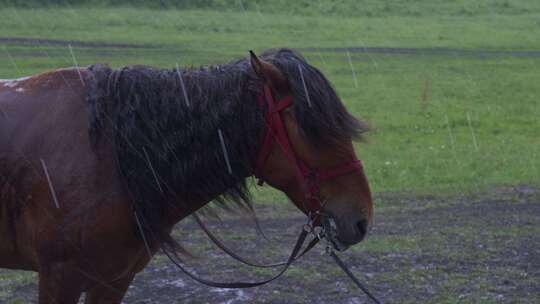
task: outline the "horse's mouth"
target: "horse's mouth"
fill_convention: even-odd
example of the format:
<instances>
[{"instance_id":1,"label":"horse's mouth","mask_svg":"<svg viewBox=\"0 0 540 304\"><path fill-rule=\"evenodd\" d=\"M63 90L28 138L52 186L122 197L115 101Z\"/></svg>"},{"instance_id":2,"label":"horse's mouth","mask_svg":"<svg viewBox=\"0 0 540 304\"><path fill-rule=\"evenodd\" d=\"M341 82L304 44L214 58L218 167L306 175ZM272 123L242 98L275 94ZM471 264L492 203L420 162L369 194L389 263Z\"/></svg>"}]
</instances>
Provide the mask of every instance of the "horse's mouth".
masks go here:
<instances>
[{"instance_id":1,"label":"horse's mouth","mask_svg":"<svg viewBox=\"0 0 540 304\"><path fill-rule=\"evenodd\" d=\"M352 245L342 241L340 241L338 233L337 226L333 218L325 215L322 219L322 225L324 229L324 236L336 251L344 251Z\"/></svg>"}]
</instances>

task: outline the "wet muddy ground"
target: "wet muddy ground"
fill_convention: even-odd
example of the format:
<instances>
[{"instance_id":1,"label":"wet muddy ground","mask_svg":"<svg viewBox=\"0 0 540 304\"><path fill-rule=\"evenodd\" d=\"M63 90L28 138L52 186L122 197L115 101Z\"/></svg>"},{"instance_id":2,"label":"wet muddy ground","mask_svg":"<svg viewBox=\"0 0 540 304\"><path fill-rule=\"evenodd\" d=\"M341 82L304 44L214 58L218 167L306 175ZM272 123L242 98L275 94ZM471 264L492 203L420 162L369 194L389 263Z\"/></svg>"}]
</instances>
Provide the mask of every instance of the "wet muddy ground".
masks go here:
<instances>
[{"instance_id":1,"label":"wet muddy ground","mask_svg":"<svg viewBox=\"0 0 540 304\"><path fill-rule=\"evenodd\" d=\"M540 190L529 186L497 187L486 193L450 197L422 196L407 194L377 194L376 215L373 228L367 241L339 254L358 277L385 303L540 303L540 204ZM293 266L283 277L265 286L242 290L209 288L190 280L161 255L156 256L148 267L137 276L125 299L124 303L369 303L365 296L358 290L324 252L323 246L318 246ZM285 260L305 219L291 205L257 205L257 213L267 240L255 232L252 220L239 216L225 216L222 221L206 220L216 234L239 253L261 262ZM261 279L270 277L276 271L265 269L249 269L228 258L204 236L192 219L178 225L175 234L189 250L200 258L186 261L190 269L203 277L223 281ZM34 303L36 298L35 275L25 272L0 270L0 303Z\"/></svg>"}]
</instances>

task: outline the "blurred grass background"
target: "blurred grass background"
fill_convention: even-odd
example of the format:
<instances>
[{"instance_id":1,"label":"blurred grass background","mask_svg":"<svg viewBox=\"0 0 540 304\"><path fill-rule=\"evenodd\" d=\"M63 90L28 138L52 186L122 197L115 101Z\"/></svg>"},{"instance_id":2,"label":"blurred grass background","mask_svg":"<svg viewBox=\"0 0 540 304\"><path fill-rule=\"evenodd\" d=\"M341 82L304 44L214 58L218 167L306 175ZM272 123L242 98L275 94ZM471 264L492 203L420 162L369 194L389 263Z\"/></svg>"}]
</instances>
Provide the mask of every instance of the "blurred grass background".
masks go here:
<instances>
[{"instance_id":1,"label":"blurred grass background","mask_svg":"<svg viewBox=\"0 0 540 304\"><path fill-rule=\"evenodd\" d=\"M389 0L293 1L276 0L270 1L143 1L102 0L88 1L40 1L0 0L0 78L14 78L76 64L83 66L100 62L117 67L130 64L145 64L171 68L178 64L185 67L222 63L246 55L249 49L260 51L267 48L288 47L300 49L312 64L320 68L335 86L350 111L370 124L374 131L368 135L368 143L357 143L357 153L364 162L374 192L400 191L419 193L458 193L482 191L493 185L539 184L540 178L540 42L540 2L527 0L393 1ZM283 201L283 195L263 187L255 191L256 199L263 201ZM368 51L371 46L402 49L398 53ZM127 44L120 48L110 44Z\"/></svg>"},{"instance_id":2,"label":"blurred grass background","mask_svg":"<svg viewBox=\"0 0 540 304\"><path fill-rule=\"evenodd\" d=\"M63 67L104 63L117 67L130 64L145 64L168 68L218 64L246 55L249 48L258 51L275 47L297 48L329 78L352 113L368 122L374 128L367 137L369 143L358 143L356 147L376 196L377 222L375 236L352 251L373 254L392 267L382 271L378 268L367 282L390 293L402 288L412 299L435 285L436 295L427 303L455 303L457 294L466 295L462 303L495 303L501 300L486 300L487 289L494 290L493 281L508 278L518 286L535 286L537 276L534 267L527 271L513 258L504 260L505 252L519 245L519 252L528 253L534 245L536 216L531 213L530 224L508 222L509 208L485 217L473 209L470 222L450 208L455 201L441 199L441 194L458 195L492 190L494 186L523 184L540 186L540 0L315 0L311 1L261 0L164 0L158 1L136 0L0 0L0 78L15 78ZM1 270L0 275L0 302L27 303L17 297L35 288L35 273ZM256 199L265 202L285 202L283 195L268 188L254 188ZM409 252L442 261L434 268L419 269L417 259L399 260ZM482 205L485 195L467 198L459 208ZM429 209L412 225L407 214ZM516 291L518 301L535 301L528 294ZM311 276L313 269L297 273L302 280ZM386 195L385 192L409 192L413 195ZM480 242L488 242L488 247L476 247ZM495 203L492 212L504 206ZM485 267L492 260L495 268ZM442 277L442 287L436 281ZM471 265L462 269L458 265Z\"/></svg>"}]
</instances>

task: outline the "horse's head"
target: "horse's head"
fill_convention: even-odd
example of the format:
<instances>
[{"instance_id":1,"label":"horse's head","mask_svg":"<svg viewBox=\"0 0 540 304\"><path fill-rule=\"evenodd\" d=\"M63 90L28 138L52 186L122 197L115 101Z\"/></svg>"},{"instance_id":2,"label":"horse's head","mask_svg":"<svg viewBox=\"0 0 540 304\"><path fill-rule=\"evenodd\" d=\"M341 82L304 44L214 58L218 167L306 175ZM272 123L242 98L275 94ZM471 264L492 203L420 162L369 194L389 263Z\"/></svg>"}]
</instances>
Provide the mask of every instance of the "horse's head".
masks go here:
<instances>
[{"instance_id":1,"label":"horse's head","mask_svg":"<svg viewBox=\"0 0 540 304\"><path fill-rule=\"evenodd\" d=\"M372 199L368 183L362 167L355 154L352 140L366 130L366 126L349 114L337 96L333 88L320 71L310 65L300 56L289 50L282 50L275 53L263 55L261 59L252 53L251 64L256 74L266 88L258 100L270 109L274 103L274 114L267 110L266 138L259 153L256 166L256 176L286 193L298 208L315 219L315 224L324 225L326 235L332 242L336 249L343 250L359 242L366 236L372 217ZM280 134L279 124L283 124L286 135Z\"/></svg>"}]
</instances>

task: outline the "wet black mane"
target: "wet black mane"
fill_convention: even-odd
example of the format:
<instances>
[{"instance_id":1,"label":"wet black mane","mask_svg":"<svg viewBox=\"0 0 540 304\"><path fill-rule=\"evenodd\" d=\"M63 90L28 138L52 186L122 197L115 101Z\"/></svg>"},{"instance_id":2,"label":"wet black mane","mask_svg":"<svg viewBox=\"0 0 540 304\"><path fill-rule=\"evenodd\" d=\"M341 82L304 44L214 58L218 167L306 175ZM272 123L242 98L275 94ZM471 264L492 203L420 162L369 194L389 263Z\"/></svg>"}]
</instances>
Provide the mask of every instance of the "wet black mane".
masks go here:
<instances>
[{"instance_id":1,"label":"wet black mane","mask_svg":"<svg viewBox=\"0 0 540 304\"><path fill-rule=\"evenodd\" d=\"M223 65L184 70L168 69L158 69L144 66L133 66L111 71L98 66L90 68L98 81L95 88L88 98L92 110L90 132L92 140L96 142L105 125L110 125L119 170L133 198L134 206L146 229L158 233L154 236L168 244L173 243L159 225L159 219L164 204L186 204L192 201L209 201L215 199L222 203L231 202L244 207L250 207L246 177L252 175L254 159L257 153L263 126L264 111L255 100L260 91L260 86L247 59L242 59ZM365 126L348 114L332 87L323 75L295 52L287 49L265 51L261 57L275 64L288 78L294 97L293 109L300 128L309 142L315 145L332 143L341 138L356 137L366 130ZM222 134L230 163L230 171L227 164L220 138ZM301 68L309 96L309 103L300 74Z\"/></svg>"}]
</instances>

